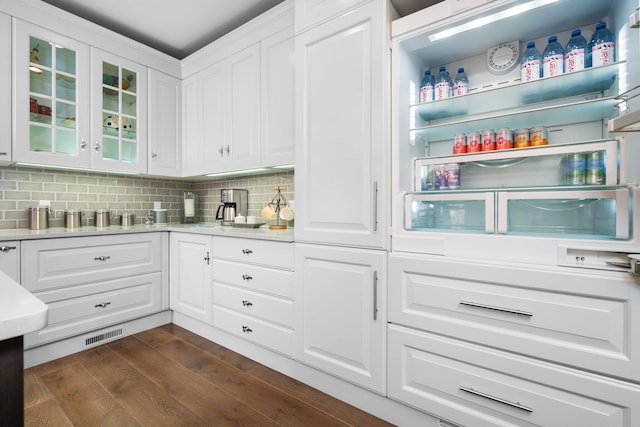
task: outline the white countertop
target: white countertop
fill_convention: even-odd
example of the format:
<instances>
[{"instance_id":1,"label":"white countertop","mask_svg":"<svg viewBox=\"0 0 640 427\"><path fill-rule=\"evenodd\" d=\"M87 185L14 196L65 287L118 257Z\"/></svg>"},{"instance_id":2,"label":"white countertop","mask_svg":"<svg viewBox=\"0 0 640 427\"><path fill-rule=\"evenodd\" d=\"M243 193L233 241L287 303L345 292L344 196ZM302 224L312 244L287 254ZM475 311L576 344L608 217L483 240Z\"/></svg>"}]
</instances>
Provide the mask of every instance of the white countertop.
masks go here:
<instances>
[{"instance_id":1,"label":"white countertop","mask_svg":"<svg viewBox=\"0 0 640 427\"><path fill-rule=\"evenodd\" d=\"M47 314L48 308L46 304L33 295L4 273L0 271L0 341L19 336L36 331L47 325Z\"/></svg>"},{"instance_id":2,"label":"white countertop","mask_svg":"<svg viewBox=\"0 0 640 427\"><path fill-rule=\"evenodd\" d=\"M137 225L126 227L116 225L101 228L88 226L71 229L60 227L55 227L44 230L14 229L0 230L0 241L41 239L67 237L86 236L148 232L167 231L185 232L199 234L267 240L294 242L294 228L289 228L282 230L270 230L266 224L258 228L239 228L231 226L222 226L218 223L185 224L171 223L163 226L147 225Z\"/></svg>"}]
</instances>

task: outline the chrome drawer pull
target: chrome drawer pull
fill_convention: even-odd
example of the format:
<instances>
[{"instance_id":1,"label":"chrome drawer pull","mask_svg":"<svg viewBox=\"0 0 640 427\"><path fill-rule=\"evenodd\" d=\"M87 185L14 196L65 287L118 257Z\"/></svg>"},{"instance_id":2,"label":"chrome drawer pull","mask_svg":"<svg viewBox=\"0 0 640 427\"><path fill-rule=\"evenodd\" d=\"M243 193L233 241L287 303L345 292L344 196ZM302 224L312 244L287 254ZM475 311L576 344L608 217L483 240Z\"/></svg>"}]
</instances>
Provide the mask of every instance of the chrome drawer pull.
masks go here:
<instances>
[{"instance_id":1,"label":"chrome drawer pull","mask_svg":"<svg viewBox=\"0 0 640 427\"><path fill-rule=\"evenodd\" d=\"M243 274L242 277L242 279L248 281L248 280L252 280L253 279L252 276L245 274Z\"/></svg>"},{"instance_id":2,"label":"chrome drawer pull","mask_svg":"<svg viewBox=\"0 0 640 427\"><path fill-rule=\"evenodd\" d=\"M477 391L472 388L469 388L461 386L460 385L459 390L478 396L484 398L500 403L531 413L534 412L532 408L522 405L517 402L513 402Z\"/></svg>"},{"instance_id":3,"label":"chrome drawer pull","mask_svg":"<svg viewBox=\"0 0 640 427\"><path fill-rule=\"evenodd\" d=\"M8 252L16 249L16 246L0 246L0 252Z\"/></svg>"},{"instance_id":4,"label":"chrome drawer pull","mask_svg":"<svg viewBox=\"0 0 640 427\"><path fill-rule=\"evenodd\" d=\"M242 249L242 253L245 254L251 254L254 252L250 249Z\"/></svg>"},{"instance_id":5,"label":"chrome drawer pull","mask_svg":"<svg viewBox=\"0 0 640 427\"><path fill-rule=\"evenodd\" d=\"M100 257L95 257L94 260L99 261L105 261L110 259L110 256L98 256Z\"/></svg>"},{"instance_id":6,"label":"chrome drawer pull","mask_svg":"<svg viewBox=\"0 0 640 427\"><path fill-rule=\"evenodd\" d=\"M252 333L252 329L247 326L242 326L242 329L244 333Z\"/></svg>"},{"instance_id":7,"label":"chrome drawer pull","mask_svg":"<svg viewBox=\"0 0 640 427\"><path fill-rule=\"evenodd\" d=\"M97 304L93 307L98 308L105 308L112 303L108 302L104 302L102 303Z\"/></svg>"},{"instance_id":8,"label":"chrome drawer pull","mask_svg":"<svg viewBox=\"0 0 640 427\"><path fill-rule=\"evenodd\" d=\"M472 307L509 313L529 317L533 317L533 313L521 310L500 307L483 304L467 301L460 301L459 304Z\"/></svg>"},{"instance_id":9,"label":"chrome drawer pull","mask_svg":"<svg viewBox=\"0 0 640 427\"><path fill-rule=\"evenodd\" d=\"M244 300L242 302L243 306L247 307L251 307L253 305L250 301Z\"/></svg>"}]
</instances>

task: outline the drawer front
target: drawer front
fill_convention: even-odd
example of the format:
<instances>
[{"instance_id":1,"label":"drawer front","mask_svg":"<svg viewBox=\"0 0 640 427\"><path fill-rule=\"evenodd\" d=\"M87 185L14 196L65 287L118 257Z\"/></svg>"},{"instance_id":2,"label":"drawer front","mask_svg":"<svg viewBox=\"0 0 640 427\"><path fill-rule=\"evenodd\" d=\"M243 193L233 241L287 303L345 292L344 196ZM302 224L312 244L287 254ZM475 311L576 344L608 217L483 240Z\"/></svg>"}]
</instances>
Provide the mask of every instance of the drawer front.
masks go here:
<instances>
[{"instance_id":1,"label":"drawer front","mask_svg":"<svg viewBox=\"0 0 640 427\"><path fill-rule=\"evenodd\" d=\"M294 262L294 243L283 242L214 236L213 243L213 257L235 261L267 266L284 269L293 270Z\"/></svg>"},{"instance_id":2,"label":"drawer front","mask_svg":"<svg viewBox=\"0 0 640 427\"><path fill-rule=\"evenodd\" d=\"M389 318L391 322L412 327L577 367L629 379L640 380L640 351L639 314L640 288L629 274L603 272L586 274L547 269L524 269L451 260L434 260L430 257L411 257L389 256Z\"/></svg>"},{"instance_id":3,"label":"drawer front","mask_svg":"<svg viewBox=\"0 0 640 427\"><path fill-rule=\"evenodd\" d=\"M213 289L213 298L214 304L219 305L238 312L255 317L282 327L293 329L294 323L294 308L293 301L272 296L258 293L243 289L214 282Z\"/></svg>"},{"instance_id":4,"label":"drawer front","mask_svg":"<svg viewBox=\"0 0 640 427\"><path fill-rule=\"evenodd\" d=\"M48 325L43 329L25 336L25 347L30 347L79 334L113 324L161 311L161 273L154 273L145 275L77 287L76 292L83 295L67 298L70 294L67 290L36 293L48 306Z\"/></svg>"},{"instance_id":5,"label":"drawer front","mask_svg":"<svg viewBox=\"0 0 640 427\"><path fill-rule=\"evenodd\" d=\"M214 281L242 287L252 290L292 299L294 298L294 273L291 271L281 270L253 265L222 260L214 259L212 262Z\"/></svg>"},{"instance_id":6,"label":"drawer front","mask_svg":"<svg viewBox=\"0 0 640 427\"><path fill-rule=\"evenodd\" d=\"M293 352L293 330L275 325L258 319L254 317L245 315L214 304L213 309L213 325L225 331L286 355L291 357Z\"/></svg>"},{"instance_id":7,"label":"drawer front","mask_svg":"<svg viewBox=\"0 0 640 427\"><path fill-rule=\"evenodd\" d=\"M389 325L389 354L388 393L390 397L456 423L477 427L492 426L573 426L590 427L639 425L640 387L568 369L443 337L396 326Z\"/></svg>"},{"instance_id":8,"label":"drawer front","mask_svg":"<svg viewBox=\"0 0 640 427\"><path fill-rule=\"evenodd\" d=\"M23 242L23 259L30 262L22 262L22 285L32 292L124 277L160 271L162 267L162 246L160 233L140 233L135 234L49 239Z\"/></svg>"}]
</instances>

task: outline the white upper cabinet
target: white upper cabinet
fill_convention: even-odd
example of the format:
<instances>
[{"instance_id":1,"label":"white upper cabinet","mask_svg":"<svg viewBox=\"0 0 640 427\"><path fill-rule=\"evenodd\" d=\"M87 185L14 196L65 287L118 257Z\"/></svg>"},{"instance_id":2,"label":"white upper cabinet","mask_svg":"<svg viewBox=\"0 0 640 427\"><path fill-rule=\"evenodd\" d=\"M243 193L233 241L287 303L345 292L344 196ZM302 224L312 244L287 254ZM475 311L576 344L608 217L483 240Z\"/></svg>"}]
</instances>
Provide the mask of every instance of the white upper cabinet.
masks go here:
<instances>
[{"instance_id":1,"label":"white upper cabinet","mask_svg":"<svg viewBox=\"0 0 640 427\"><path fill-rule=\"evenodd\" d=\"M91 158L89 149L90 127L90 109L89 46L76 40L14 18L13 35L13 126L14 130L13 147L13 157L15 161L58 166L89 167Z\"/></svg>"},{"instance_id":2,"label":"white upper cabinet","mask_svg":"<svg viewBox=\"0 0 640 427\"><path fill-rule=\"evenodd\" d=\"M196 102L197 107L190 114L198 115L197 125L201 127L200 132L195 132L197 138L194 151L199 155L196 161L196 174L210 173L224 170L224 145L226 141L225 132L227 112L226 99L227 88L226 83L226 65L224 60L205 69L197 75L197 82L198 88ZM188 122L195 121L195 118L187 117Z\"/></svg>"},{"instance_id":3,"label":"white upper cabinet","mask_svg":"<svg viewBox=\"0 0 640 427\"><path fill-rule=\"evenodd\" d=\"M339 17L295 36L296 71L296 201L297 213L295 233L296 242L313 242L384 249L386 245L385 231L386 227L387 136L388 40L385 3L376 1L365 5L348 14Z\"/></svg>"},{"instance_id":4,"label":"white upper cabinet","mask_svg":"<svg viewBox=\"0 0 640 427\"><path fill-rule=\"evenodd\" d=\"M0 79L2 92L6 94L11 94L11 17L0 13L0 58L3 58L0 67ZM11 154L11 96L4 96L0 104L0 162L10 161L12 157Z\"/></svg>"},{"instance_id":5,"label":"white upper cabinet","mask_svg":"<svg viewBox=\"0 0 640 427\"><path fill-rule=\"evenodd\" d=\"M92 47L92 135L90 148L92 153L92 168L122 172L147 173L147 68L139 64Z\"/></svg>"},{"instance_id":6,"label":"white upper cabinet","mask_svg":"<svg viewBox=\"0 0 640 427\"><path fill-rule=\"evenodd\" d=\"M289 28L267 38L261 42L261 137L261 166L266 167L293 164L295 160L295 138L294 109L295 101L294 90L295 66L293 29Z\"/></svg>"},{"instance_id":7,"label":"white upper cabinet","mask_svg":"<svg viewBox=\"0 0 640 427\"><path fill-rule=\"evenodd\" d=\"M339 1L331 0L297 0L295 10L295 33L297 34L309 28L339 15L360 4L365 3L370 0L343 0Z\"/></svg>"},{"instance_id":8,"label":"white upper cabinet","mask_svg":"<svg viewBox=\"0 0 640 427\"><path fill-rule=\"evenodd\" d=\"M181 146L182 160L182 176L188 176L197 175L203 162L201 136L201 125L199 103L198 104L199 94L199 74L194 74L182 80L182 92L181 109L182 117L181 121L182 125L182 142Z\"/></svg>"},{"instance_id":9,"label":"white upper cabinet","mask_svg":"<svg viewBox=\"0 0 640 427\"><path fill-rule=\"evenodd\" d=\"M149 68L149 125L148 134L149 138L148 161L148 174L168 176L180 176L182 163L181 102L182 83L179 79Z\"/></svg>"}]
</instances>

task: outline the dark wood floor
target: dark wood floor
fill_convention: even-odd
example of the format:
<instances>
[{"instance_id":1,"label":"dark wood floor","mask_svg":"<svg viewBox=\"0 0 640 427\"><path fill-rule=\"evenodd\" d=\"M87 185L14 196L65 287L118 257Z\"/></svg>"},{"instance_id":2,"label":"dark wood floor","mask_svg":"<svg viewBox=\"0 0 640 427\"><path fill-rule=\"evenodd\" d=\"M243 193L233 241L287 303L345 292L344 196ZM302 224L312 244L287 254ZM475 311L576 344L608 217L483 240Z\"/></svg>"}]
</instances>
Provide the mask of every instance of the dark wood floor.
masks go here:
<instances>
[{"instance_id":1,"label":"dark wood floor","mask_svg":"<svg viewBox=\"0 0 640 427\"><path fill-rule=\"evenodd\" d=\"M389 426L385 422L177 326L170 324L134 335L105 345L27 369L25 373L25 426L306 426Z\"/></svg>"}]
</instances>

